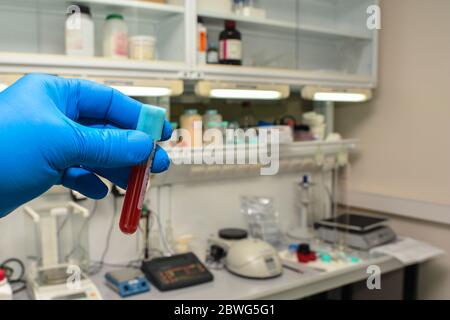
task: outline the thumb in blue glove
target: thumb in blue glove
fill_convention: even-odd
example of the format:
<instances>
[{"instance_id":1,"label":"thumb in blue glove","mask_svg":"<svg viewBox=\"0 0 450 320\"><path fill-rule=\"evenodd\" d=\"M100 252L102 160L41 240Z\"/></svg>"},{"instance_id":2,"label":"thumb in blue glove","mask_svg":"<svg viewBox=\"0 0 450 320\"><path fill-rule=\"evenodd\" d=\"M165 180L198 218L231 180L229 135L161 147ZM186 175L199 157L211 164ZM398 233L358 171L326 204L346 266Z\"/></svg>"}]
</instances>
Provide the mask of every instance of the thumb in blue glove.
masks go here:
<instances>
[{"instance_id":1,"label":"thumb in blue glove","mask_svg":"<svg viewBox=\"0 0 450 320\"><path fill-rule=\"evenodd\" d=\"M0 218L24 203L42 194L54 185L61 184L94 199L100 199L107 195L108 189L97 176L101 176L126 189L131 166L141 163L148 158L153 144L149 136L142 132L135 130L142 104L111 88L88 81L76 79L65 79L47 75L31 74L22 78L0 94ZM164 150L158 146L151 171L157 173L167 169L170 162ZM171 126L166 121L163 132L163 141L171 137Z\"/></svg>"}]
</instances>

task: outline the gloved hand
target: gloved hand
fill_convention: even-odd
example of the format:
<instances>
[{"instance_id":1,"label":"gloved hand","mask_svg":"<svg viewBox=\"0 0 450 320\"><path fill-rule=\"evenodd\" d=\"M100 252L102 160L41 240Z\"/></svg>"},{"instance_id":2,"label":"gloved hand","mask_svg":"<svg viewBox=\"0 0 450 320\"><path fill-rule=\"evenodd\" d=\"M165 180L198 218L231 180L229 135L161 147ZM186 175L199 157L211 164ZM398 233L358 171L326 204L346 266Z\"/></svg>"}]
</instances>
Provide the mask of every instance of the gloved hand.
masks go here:
<instances>
[{"instance_id":1,"label":"gloved hand","mask_svg":"<svg viewBox=\"0 0 450 320\"><path fill-rule=\"evenodd\" d=\"M126 188L131 166L141 163L149 157L153 142L147 134L135 130L142 104L113 89L86 80L72 79L65 79L48 75L31 74L23 77L0 94L0 217L4 216L22 204L42 194L54 185L61 184L94 199L101 199L107 195L108 190L105 185L95 174L102 176L121 187ZM152 172L158 173L167 169L170 162L164 150L158 147L153 161ZM163 135L163 141L169 139L172 131L166 120Z\"/></svg>"}]
</instances>

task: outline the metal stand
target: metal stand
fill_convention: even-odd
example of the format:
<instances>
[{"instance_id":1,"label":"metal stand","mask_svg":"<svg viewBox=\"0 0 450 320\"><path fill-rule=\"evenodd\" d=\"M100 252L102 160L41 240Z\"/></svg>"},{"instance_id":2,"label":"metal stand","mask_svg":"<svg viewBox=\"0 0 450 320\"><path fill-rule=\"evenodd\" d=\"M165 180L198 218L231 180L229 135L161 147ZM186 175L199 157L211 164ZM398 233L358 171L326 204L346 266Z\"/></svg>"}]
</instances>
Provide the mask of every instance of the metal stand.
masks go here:
<instances>
[{"instance_id":1,"label":"metal stand","mask_svg":"<svg viewBox=\"0 0 450 320\"><path fill-rule=\"evenodd\" d=\"M326 127L325 136L326 138L329 134L334 132L334 110L335 106L334 102L328 101L315 101L314 104L314 111L318 113L323 114L325 117L325 121Z\"/></svg>"}]
</instances>

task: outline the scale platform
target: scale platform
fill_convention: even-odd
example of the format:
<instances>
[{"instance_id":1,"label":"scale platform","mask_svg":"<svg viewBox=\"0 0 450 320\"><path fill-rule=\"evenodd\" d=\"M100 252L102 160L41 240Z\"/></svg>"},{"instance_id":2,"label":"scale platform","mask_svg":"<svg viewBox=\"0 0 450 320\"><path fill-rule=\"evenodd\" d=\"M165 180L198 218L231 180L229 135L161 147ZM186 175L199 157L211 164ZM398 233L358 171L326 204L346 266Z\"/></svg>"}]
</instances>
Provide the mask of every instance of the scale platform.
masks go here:
<instances>
[{"instance_id":1,"label":"scale platform","mask_svg":"<svg viewBox=\"0 0 450 320\"><path fill-rule=\"evenodd\" d=\"M348 246L355 249L366 251L378 246L392 242L396 239L396 235L392 229L386 225L387 219L366 216L355 214L343 214L336 217L319 221L315 226L319 238L328 243L337 243L343 241Z\"/></svg>"}]
</instances>

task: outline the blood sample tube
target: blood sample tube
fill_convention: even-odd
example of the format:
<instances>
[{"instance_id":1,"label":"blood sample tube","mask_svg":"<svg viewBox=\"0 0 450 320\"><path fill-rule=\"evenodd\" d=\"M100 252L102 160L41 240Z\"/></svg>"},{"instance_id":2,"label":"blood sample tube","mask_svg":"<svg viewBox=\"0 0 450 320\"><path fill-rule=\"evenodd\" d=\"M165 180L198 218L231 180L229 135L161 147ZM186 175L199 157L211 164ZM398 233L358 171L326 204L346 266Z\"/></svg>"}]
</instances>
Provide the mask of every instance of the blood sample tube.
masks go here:
<instances>
[{"instance_id":1,"label":"blood sample tube","mask_svg":"<svg viewBox=\"0 0 450 320\"><path fill-rule=\"evenodd\" d=\"M156 150L156 141L161 139L165 116L165 109L148 105L144 105L139 116L137 129L150 135L154 140L153 148L147 161L144 162L139 165L133 166L128 181L128 185L123 204L119 225L122 232L126 234L133 234L137 229L140 220L143 202L145 198L145 194L150 181L150 172L153 160Z\"/></svg>"}]
</instances>

